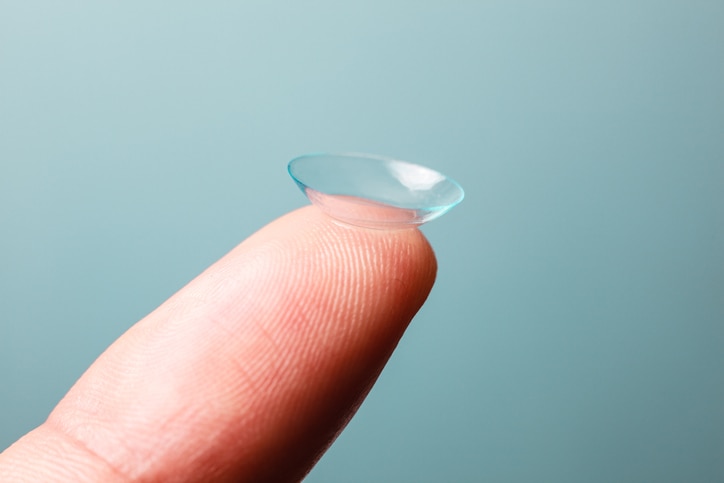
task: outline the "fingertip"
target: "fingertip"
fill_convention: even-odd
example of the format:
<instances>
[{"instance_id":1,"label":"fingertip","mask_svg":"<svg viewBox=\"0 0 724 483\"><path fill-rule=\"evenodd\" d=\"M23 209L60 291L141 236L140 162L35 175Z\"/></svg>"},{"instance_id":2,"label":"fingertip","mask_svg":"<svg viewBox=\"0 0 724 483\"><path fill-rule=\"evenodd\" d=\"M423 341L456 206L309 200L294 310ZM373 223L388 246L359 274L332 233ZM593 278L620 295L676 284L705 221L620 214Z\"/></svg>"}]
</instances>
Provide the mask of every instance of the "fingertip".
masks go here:
<instances>
[{"instance_id":1,"label":"fingertip","mask_svg":"<svg viewBox=\"0 0 724 483\"><path fill-rule=\"evenodd\" d=\"M437 265L432 248L419 229L375 230L339 225L314 207L305 207L280 218L250 237L128 332L104 353L53 412L45 426L88 452L86 472L107 472L145 481L283 481L300 479L345 425L377 377L413 316L425 301L434 283ZM41 459L50 457L21 444L12 453Z\"/></svg>"}]
</instances>

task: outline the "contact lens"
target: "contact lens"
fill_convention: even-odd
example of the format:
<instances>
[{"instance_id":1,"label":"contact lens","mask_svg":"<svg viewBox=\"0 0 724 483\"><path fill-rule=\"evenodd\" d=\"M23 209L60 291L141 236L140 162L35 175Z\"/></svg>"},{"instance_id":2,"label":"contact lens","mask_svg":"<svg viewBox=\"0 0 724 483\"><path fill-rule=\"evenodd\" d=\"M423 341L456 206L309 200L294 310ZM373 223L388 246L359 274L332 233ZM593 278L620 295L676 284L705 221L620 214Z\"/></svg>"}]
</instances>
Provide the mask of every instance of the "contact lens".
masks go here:
<instances>
[{"instance_id":1,"label":"contact lens","mask_svg":"<svg viewBox=\"0 0 724 483\"><path fill-rule=\"evenodd\" d=\"M288 166L289 174L312 203L334 219L352 225L381 229L397 229L421 225L446 213L463 199L464 192L458 183L435 170L405 161L368 154L349 153L333 154L324 153L306 155L293 159Z\"/></svg>"}]
</instances>

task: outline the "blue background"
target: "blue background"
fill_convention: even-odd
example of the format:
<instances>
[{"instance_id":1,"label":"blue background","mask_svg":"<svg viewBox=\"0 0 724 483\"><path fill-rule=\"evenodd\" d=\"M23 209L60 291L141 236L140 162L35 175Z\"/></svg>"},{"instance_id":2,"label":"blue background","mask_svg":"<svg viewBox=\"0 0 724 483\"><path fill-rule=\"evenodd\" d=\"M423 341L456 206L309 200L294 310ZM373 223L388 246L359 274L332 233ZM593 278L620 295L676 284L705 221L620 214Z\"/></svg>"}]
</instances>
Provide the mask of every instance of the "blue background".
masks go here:
<instances>
[{"instance_id":1,"label":"blue background","mask_svg":"<svg viewBox=\"0 0 724 483\"><path fill-rule=\"evenodd\" d=\"M84 369L110 342L229 249L270 220L306 202L285 172L286 161L304 152L353 150L389 155L430 165L456 178L468 191L465 202L423 229L437 251L440 266L437 284L365 405L307 480L311 482L367 481L724 482L724 1L448 1L284 2L34 1L0 2L0 449L39 423Z\"/></svg>"}]
</instances>

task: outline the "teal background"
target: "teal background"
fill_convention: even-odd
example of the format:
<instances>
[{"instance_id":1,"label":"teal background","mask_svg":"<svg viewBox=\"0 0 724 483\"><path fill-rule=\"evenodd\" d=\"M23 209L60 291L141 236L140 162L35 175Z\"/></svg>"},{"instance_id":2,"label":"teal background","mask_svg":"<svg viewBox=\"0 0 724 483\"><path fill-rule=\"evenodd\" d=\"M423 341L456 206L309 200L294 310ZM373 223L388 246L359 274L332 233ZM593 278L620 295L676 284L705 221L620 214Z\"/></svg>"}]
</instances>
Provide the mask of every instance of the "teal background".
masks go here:
<instances>
[{"instance_id":1,"label":"teal background","mask_svg":"<svg viewBox=\"0 0 724 483\"><path fill-rule=\"evenodd\" d=\"M724 482L724 2L718 1L456 1L276 2L0 1L0 449L39 423L84 369L115 338L232 247L268 221L306 202L284 170L290 158L312 151L361 151L401 157L437 168L462 182L468 196L459 207L423 228L438 253L438 282L365 405L306 481L313 482L465 482Z\"/></svg>"}]
</instances>

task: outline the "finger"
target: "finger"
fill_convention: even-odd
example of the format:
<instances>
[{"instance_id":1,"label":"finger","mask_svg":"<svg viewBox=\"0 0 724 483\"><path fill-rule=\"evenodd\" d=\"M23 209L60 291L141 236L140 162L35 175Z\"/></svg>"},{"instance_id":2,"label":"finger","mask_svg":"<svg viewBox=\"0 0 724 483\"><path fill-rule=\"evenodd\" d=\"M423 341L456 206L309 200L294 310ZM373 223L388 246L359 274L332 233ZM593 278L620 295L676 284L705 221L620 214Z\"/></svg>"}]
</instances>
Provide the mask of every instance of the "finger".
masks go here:
<instances>
[{"instance_id":1,"label":"finger","mask_svg":"<svg viewBox=\"0 0 724 483\"><path fill-rule=\"evenodd\" d=\"M93 365L64 398L45 423L0 455L0 481L285 481L302 478L350 418L380 372L407 325L426 298L435 279L436 264L431 248L419 230L380 231L338 226L311 206L281 218L249 238L121 337Z\"/></svg>"}]
</instances>

